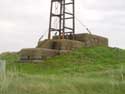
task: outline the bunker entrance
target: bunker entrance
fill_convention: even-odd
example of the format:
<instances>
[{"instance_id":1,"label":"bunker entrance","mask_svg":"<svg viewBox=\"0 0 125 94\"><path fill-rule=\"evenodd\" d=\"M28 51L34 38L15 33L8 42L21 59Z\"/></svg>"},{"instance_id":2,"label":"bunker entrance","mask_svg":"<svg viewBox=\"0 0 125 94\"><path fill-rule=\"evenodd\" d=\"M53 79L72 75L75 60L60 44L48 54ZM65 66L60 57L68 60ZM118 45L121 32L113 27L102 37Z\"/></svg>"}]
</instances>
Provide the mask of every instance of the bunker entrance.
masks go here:
<instances>
[{"instance_id":1,"label":"bunker entrance","mask_svg":"<svg viewBox=\"0 0 125 94\"><path fill-rule=\"evenodd\" d=\"M52 49L56 49L57 45L57 42L53 42L52 47Z\"/></svg>"},{"instance_id":2,"label":"bunker entrance","mask_svg":"<svg viewBox=\"0 0 125 94\"><path fill-rule=\"evenodd\" d=\"M51 46L51 49L60 50L61 50L61 44L59 42L55 41L54 41Z\"/></svg>"}]
</instances>

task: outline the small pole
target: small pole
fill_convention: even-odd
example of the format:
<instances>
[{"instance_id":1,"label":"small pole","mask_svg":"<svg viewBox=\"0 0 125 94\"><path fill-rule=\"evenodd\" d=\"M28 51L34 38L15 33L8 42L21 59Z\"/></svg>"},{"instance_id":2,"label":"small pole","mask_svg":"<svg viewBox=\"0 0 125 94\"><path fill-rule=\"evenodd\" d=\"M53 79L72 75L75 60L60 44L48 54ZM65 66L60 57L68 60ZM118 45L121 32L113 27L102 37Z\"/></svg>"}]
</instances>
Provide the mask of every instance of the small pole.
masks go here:
<instances>
[{"instance_id":1,"label":"small pole","mask_svg":"<svg viewBox=\"0 0 125 94\"><path fill-rule=\"evenodd\" d=\"M0 60L0 75L1 75L5 74L6 68L6 61L4 60Z\"/></svg>"}]
</instances>

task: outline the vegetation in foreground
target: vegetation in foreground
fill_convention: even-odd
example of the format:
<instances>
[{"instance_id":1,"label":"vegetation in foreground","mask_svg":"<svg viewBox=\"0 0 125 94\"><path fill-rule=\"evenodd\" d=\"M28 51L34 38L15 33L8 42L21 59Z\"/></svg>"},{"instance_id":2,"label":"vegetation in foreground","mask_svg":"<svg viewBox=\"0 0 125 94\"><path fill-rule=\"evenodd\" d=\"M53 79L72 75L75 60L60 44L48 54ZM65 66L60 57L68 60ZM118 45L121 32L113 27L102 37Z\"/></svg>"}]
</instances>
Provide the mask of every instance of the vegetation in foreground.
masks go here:
<instances>
[{"instance_id":1,"label":"vegetation in foreground","mask_svg":"<svg viewBox=\"0 0 125 94\"><path fill-rule=\"evenodd\" d=\"M123 50L116 48L94 47L96 48L82 48L74 51L65 55L58 56L53 58L51 58L43 62L38 64L28 63L20 63L18 62L19 56L17 53L5 53L0 55L0 59L3 59L7 61L7 71L5 75L1 75L0 80L0 94L124 94L125 90L125 50Z\"/></svg>"}]
</instances>

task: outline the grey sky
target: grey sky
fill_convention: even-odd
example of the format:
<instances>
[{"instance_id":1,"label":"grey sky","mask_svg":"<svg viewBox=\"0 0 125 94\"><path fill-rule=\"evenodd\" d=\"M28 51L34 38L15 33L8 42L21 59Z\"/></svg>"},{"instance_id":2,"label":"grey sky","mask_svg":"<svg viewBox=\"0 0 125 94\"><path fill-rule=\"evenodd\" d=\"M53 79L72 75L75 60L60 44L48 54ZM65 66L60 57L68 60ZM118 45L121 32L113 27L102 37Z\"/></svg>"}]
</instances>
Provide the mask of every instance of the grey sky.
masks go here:
<instances>
[{"instance_id":1,"label":"grey sky","mask_svg":"<svg viewBox=\"0 0 125 94\"><path fill-rule=\"evenodd\" d=\"M0 0L0 52L7 51L17 51L23 48L35 47L38 39L43 33L48 31L49 17L50 5L50 1L52 0ZM80 19L83 23L87 25L94 34L102 35L109 38L110 46L116 47L125 48L125 1L123 0L75 0L76 4L76 17ZM86 32L82 26L77 22L76 23L76 32Z\"/></svg>"}]
</instances>

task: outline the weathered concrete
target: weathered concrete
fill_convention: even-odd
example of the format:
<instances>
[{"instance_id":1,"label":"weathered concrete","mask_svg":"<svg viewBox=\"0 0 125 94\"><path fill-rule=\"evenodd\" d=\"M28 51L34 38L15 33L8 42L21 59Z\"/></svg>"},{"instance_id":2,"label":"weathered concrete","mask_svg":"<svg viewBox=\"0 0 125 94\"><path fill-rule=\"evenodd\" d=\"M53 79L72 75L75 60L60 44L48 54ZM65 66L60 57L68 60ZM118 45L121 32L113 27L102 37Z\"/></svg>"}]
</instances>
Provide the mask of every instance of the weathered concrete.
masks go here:
<instances>
[{"instance_id":1,"label":"weathered concrete","mask_svg":"<svg viewBox=\"0 0 125 94\"><path fill-rule=\"evenodd\" d=\"M48 40L40 41L37 46L36 48L22 49L20 52L20 58L21 56L20 60L24 62L41 62L41 61L46 59L52 57L62 54L65 54L71 51L72 50L84 47L88 47L101 46L108 46L108 39L100 36L84 33L85 34L75 34L74 39L75 40L71 40L72 38L73 37L69 35L64 37L66 38L64 39L59 40L57 37L59 36L54 36L52 40Z\"/></svg>"},{"instance_id":2,"label":"weathered concrete","mask_svg":"<svg viewBox=\"0 0 125 94\"><path fill-rule=\"evenodd\" d=\"M91 34L86 33L83 33L79 34L75 34L74 36L74 40L76 40L84 43L84 46L87 47L100 46L108 46L108 39L104 37ZM68 35L64 37L66 38L64 39L72 39L72 36ZM57 39L58 37L59 36L54 36L53 39Z\"/></svg>"},{"instance_id":3,"label":"weathered concrete","mask_svg":"<svg viewBox=\"0 0 125 94\"><path fill-rule=\"evenodd\" d=\"M26 49L22 49L20 52L20 61L23 62L41 62L41 61L49 58L52 57L59 55L69 53L67 52L71 52L68 50L56 50L52 49L38 48L28 48Z\"/></svg>"},{"instance_id":4,"label":"weathered concrete","mask_svg":"<svg viewBox=\"0 0 125 94\"><path fill-rule=\"evenodd\" d=\"M60 40L56 39L58 40L54 39L56 40L50 40L40 41L38 44L37 48L45 48L49 49L62 50L72 50L78 48L83 47L86 45L84 43L79 41L74 40L70 40L64 39Z\"/></svg>"},{"instance_id":5,"label":"weathered concrete","mask_svg":"<svg viewBox=\"0 0 125 94\"><path fill-rule=\"evenodd\" d=\"M59 51L57 50L48 49L42 48L29 48L25 49L22 49L20 52L20 58L21 56L20 60L23 61L39 61L47 59L47 58L55 56L59 54Z\"/></svg>"}]
</instances>

